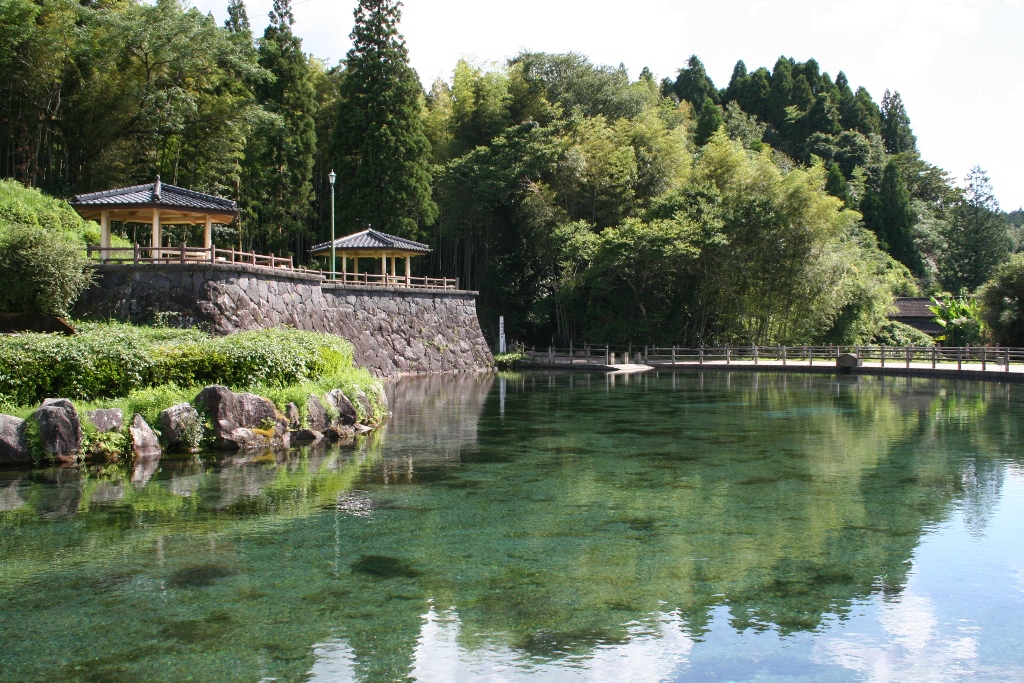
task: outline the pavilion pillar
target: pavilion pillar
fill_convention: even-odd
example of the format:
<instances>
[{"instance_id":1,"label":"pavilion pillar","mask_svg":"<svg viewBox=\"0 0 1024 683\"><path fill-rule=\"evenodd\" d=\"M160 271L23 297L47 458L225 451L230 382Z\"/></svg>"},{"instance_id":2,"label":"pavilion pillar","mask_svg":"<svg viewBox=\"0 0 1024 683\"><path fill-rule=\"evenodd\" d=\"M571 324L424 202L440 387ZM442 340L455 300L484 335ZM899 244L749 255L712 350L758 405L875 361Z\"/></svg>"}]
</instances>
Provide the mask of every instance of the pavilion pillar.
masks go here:
<instances>
[{"instance_id":1,"label":"pavilion pillar","mask_svg":"<svg viewBox=\"0 0 1024 683\"><path fill-rule=\"evenodd\" d=\"M151 250L150 258L160 258L160 253L159 249L162 245L162 233L160 219L160 209L153 209L152 222L151 245L155 252Z\"/></svg>"},{"instance_id":2,"label":"pavilion pillar","mask_svg":"<svg viewBox=\"0 0 1024 683\"><path fill-rule=\"evenodd\" d=\"M111 247L110 224L110 212L106 210L102 210L100 218L100 225L101 231L100 233L101 261L106 262L110 256L107 250Z\"/></svg>"},{"instance_id":3,"label":"pavilion pillar","mask_svg":"<svg viewBox=\"0 0 1024 683\"><path fill-rule=\"evenodd\" d=\"M358 281L359 267L359 258L357 254L355 257L354 255L354 272L356 276L355 281Z\"/></svg>"},{"instance_id":4,"label":"pavilion pillar","mask_svg":"<svg viewBox=\"0 0 1024 683\"><path fill-rule=\"evenodd\" d=\"M407 255L405 258L405 279L407 287L411 286L411 275L410 262L411 256Z\"/></svg>"},{"instance_id":5,"label":"pavilion pillar","mask_svg":"<svg viewBox=\"0 0 1024 683\"><path fill-rule=\"evenodd\" d=\"M212 247L212 220L211 216L207 214L205 217L204 240L204 248L208 250Z\"/></svg>"},{"instance_id":6,"label":"pavilion pillar","mask_svg":"<svg viewBox=\"0 0 1024 683\"><path fill-rule=\"evenodd\" d=\"M343 276L342 281L343 283L347 281L347 256L343 253L341 258L342 264L342 274Z\"/></svg>"},{"instance_id":7,"label":"pavilion pillar","mask_svg":"<svg viewBox=\"0 0 1024 683\"><path fill-rule=\"evenodd\" d=\"M391 258L391 265L390 274L392 279L396 279L396 262L397 258L393 255Z\"/></svg>"}]
</instances>

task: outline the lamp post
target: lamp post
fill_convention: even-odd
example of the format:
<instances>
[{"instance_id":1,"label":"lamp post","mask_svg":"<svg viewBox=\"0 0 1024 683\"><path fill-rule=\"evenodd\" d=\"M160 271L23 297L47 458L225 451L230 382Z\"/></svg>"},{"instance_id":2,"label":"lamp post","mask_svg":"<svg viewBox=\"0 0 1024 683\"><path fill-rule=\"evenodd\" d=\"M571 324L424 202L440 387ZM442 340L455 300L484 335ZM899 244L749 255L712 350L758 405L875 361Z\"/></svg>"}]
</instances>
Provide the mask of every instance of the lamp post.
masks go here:
<instances>
[{"instance_id":1,"label":"lamp post","mask_svg":"<svg viewBox=\"0 0 1024 683\"><path fill-rule=\"evenodd\" d=\"M336 175L332 169L328 176L331 188L331 277L332 281L336 279L336 258L335 235L335 187Z\"/></svg>"}]
</instances>

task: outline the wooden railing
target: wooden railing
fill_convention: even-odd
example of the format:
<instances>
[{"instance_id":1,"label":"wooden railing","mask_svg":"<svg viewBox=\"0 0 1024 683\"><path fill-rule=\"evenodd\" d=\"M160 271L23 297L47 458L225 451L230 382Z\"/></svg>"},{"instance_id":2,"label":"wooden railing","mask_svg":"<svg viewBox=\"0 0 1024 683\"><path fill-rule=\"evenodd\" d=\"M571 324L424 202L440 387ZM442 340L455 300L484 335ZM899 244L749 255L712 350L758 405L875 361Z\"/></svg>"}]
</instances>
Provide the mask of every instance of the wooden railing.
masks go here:
<instances>
[{"instance_id":1,"label":"wooden railing","mask_svg":"<svg viewBox=\"0 0 1024 683\"><path fill-rule=\"evenodd\" d=\"M228 249L182 246L174 247L153 247L137 245L130 247L115 247L105 248L94 245L87 245L87 253L90 258L97 258L106 263L123 264L167 264L190 263L239 264L307 273L320 276L326 281L352 285L440 290L458 290L460 281L456 278L398 276L364 273L336 273L333 278L329 271L315 270L295 266L292 257L278 257L273 254L265 255Z\"/></svg>"},{"instance_id":2,"label":"wooden railing","mask_svg":"<svg viewBox=\"0 0 1024 683\"><path fill-rule=\"evenodd\" d=\"M614 364L619 358L613 358L608 346L593 346L585 344L578 346L571 345L565 348L559 348L552 346L545 349L530 348L522 351L532 363L553 365L561 363L576 365L607 365Z\"/></svg>"},{"instance_id":3,"label":"wooden railing","mask_svg":"<svg viewBox=\"0 0 1024 683\"><path fill-rule=\"evenodd\" d=\"M787 365L835 364L840 355L849 354L858 358L860 362L881 367L898 367L963 368L967 365L986 371L990 366L1006 371L1016 362L1024 371L1024 348L980 346L955 347L933 346L921 347L909 346L895 347L882 345L874 346L802 346L677 347L645 347L643 351L645 362L658 365L720 363L740 362L757 364L764 363Z\"/></svg>"},{"instance_id":4,"label":"wooden railing","mask_svg":"<svg viewBox=\"0 0 1024 683\"><path fill-rule=\"evenodd\" d=\"M857 346L777 346L667 347L615 347L572 344L568 347L531 348L523 351L531 362L542 365L610 365L638 363L657 367L712 364L779 365L835 365L841 354L854 355L862 364L875 367L991 370L1024 372L1024 348L981 346L954 347L932 346L925 347Z\"/></svg>"},{"instance_id":5,"label":"wooden railing","mask_svg":"<svg viewBox=\"0 0 1024 683\"><path fill-rule=\"evenodd\" d=\"M87 253L90 259L95 252L101 261L109 263L158 264L189 263L194 262L221 263L233 263L278 269L295 270L292 257L278 257L272 253L268 255L211 247L194 247L183 245L176 247L154 247L135 245L131 247L115 247L105 248L88 244Z\"/></svg>"},{"instance_id":6,"label":"wooden railing","mask_svg":"<svg viewBox=\"0 0 1024 683\"><path fill-rule=\"evenodd\" d=\"M321 275L327 282L342 285L352 285L384 287L402 287L420 289L432 289L455 290L459 289L459 280L455 278L425 277L363 273L336 273L332 274L328 271L303 269L304 271Z\"/></svg>"}]
</instances>

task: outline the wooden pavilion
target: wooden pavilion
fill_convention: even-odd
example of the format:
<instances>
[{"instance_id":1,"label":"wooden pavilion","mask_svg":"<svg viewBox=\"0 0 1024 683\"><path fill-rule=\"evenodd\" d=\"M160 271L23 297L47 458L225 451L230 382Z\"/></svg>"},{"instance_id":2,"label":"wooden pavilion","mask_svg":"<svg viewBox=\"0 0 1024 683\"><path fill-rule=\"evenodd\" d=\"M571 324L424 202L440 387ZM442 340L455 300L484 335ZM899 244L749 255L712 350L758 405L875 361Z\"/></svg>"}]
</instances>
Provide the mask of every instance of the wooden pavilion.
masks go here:
<instances>
[{"instance_id":1,"label":"wooden pavilion","mask_svg":"<svg viewBox=\"0 0 1024 683\"><path fill-rule=\"evenodd\" d=\"M347 283L415 286L420 284L427 285L426 278L411 278L411 258L429 253L431 249L427 245L404 238L369 229L334 240L334 249L341 262L340 273L335 274L341 281ZM332 242L315 245L310 250L310 254L316 256L326 256L330 258ZM360 259L380 262L380 273L360 272ZM428 278L437 281L444 288L450 281L440 278ZM402 275L398 274L397 264L399 260L403 261ZM349 259L351 259L353 268L349 270Z\"/></svg>"},{"instance_id":2,"label":"wooden pavilion","mask_svg":"<svg viewBox=\"0 0 1024 683\"><path fill-rule=\"evenodd\" d=\"M154 183L76 195L70 205L86 220L99 220L101 231L100 255L103 260L109 260L111 250L110 227L112 221L150 224L152 228L149 259L160 261L162 256L162 224L204 224L203 257L213 261L212 224L231 224L240 213L235 201L162 183L158 174Z\"/></svg>"}]
</instances>

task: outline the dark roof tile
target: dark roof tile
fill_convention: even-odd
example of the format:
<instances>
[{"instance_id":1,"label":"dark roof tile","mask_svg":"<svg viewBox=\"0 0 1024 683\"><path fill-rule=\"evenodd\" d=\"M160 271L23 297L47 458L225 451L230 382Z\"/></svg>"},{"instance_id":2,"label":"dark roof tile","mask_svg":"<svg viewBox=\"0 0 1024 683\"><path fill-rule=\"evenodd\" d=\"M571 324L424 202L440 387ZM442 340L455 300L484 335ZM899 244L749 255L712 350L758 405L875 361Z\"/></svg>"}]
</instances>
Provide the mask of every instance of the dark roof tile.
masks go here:
<instances>
[{"instance_id":1,"label":"dark roof tile","mask_svg":"<svg viewBox=\"0 0 1024 683\"><path fill-rule=\"evenodd\" d=\"M76 195L71 203L75 207L88 207L141 205L189 209L210 210L221 212L238 212L237 202L163 183L158 178L156 182L146 184Z\"/></svg>"},{"instance_id":2,"label":"dark roof tile","mask_svg":"<svg viewBox=\"0 0 1024 683\"><path fill-rule=\"evenodd\" d=\"M368 229L361 232L349 235L335 240L335 248L339 250L383 250L387 249L427 253L431 248L427 245L404 238L383 233L372 229ZM313 253L329 250L332 243L326 242L312 247L309 251Z\"/></svg>"},{"instance_id":3,"label":"dark roof tile","mask_svg":"<svg viewBox=\"0 0 1024 683\"><path fill-rule=\"evenodd\" d=\"M935 318L935 314L928 307L932 305L929 297L898 297L895 302L896 311L889 316L892 318L925 318L930 320Z\"/></svg>"}]
</instances>

